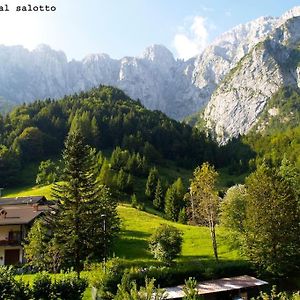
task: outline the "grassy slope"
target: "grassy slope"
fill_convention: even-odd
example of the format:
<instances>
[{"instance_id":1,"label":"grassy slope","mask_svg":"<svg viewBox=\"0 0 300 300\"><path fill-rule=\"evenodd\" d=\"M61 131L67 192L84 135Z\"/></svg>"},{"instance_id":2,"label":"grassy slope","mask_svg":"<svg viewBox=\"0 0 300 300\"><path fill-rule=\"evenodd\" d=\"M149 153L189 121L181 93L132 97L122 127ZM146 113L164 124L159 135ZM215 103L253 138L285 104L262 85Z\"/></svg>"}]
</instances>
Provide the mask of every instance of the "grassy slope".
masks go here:
<instances>
[{"instance_id":1,"label":"grassy slope","mask_svg":"<svg viewBox=\"0 0 300 300\"><path fill-rule=\"evenodd\" d=\"M130 261L138 261L142 263L153 262L153 258L148 251L147 246L147 240L149 237L160 224L165 223L173 225L183 231L184 235L184 241L182 255L180 258L181 261L189 261L192 259L211 259L213 255L208 228L184 225L168 221L158 216L145 212L143 212L125 205L121 205L117 208L122 221L122 228L121 237L118 241L114 250L115 255L129 260ZM42 187L37 187L20 190L11 190L6 192L4 197L14 197L28 195L45 195L49 200L51 186L44 186ZM230 251L224 243L222 230L221 227L218 231L219 235L219 243L220 259L240 259L235 251Z\"/></svg>"},{"instance_id":2,"label":"grassy slope","mask_svg":"<svg viewBox=\"0 0 300 300\"><path fill-rule=\"evenodd\" d=\"M179 262L193 264L193 261L208 261L213 259L213 253L208 228L184 225L168 221L158 216L132 208L127 205L119 205L118 211L122 221L122 229L120 238L117 242L113 253L118 257L126 259L129 263L148 264L156 264L148 250L147 241L149 237L160 224L166 223L175 226L181 230L184 235L184 240L182 254L178 259ZM6 190L5 197L9 197L43 195L50 199L51 186L41 186L43 187L20 188ZM224 233L222 228L218 228L218 238L220 258L224 260L237 260L241 259L236 251L230 251L224 241ZM24 282L32 282L34 275L23 275ZM91 299L90 289L88 288L86 291L83 299Z\"/></svg>"},{"instance_id":3,"label":"grassy slope","mask_svg":"<svg viewBox=\"0 0 300 300\"><path fill-rule=\"evenodd\" d=\"M119 257L127 259L131 261L152 262L153 258L147 249L147 241L149 237L159 225L165 223L175 226L184 233L184 240L182 252L182 256L178 259L183 262L187 262L194 259L211 259L213 255L208 228L184 225L168 221L158 216L155 216L146 212L142 212L127 206L121 205L118 209L121 218L123 222L123 228L120 239L117 243L115 253ZM218 229L218 233L220 237L219 244L220 259L240 259L235 251L230 251L224 243L222 229Z\"/></svg>"}]
</instances>

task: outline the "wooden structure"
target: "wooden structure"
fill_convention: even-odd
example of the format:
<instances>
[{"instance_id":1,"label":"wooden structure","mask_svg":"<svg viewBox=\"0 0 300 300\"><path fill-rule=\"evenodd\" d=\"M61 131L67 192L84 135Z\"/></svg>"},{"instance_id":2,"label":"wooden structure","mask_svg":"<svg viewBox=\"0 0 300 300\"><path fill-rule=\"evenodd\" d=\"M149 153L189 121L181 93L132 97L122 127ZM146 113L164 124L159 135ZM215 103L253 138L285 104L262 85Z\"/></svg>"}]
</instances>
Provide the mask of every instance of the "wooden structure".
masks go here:
<instances>
[{"instance_id":1,"label":"wooden structure","mask_svg":"<svg viewBox=\"0 0 300 300\"><path fill-rule=\"evenodd\" d=\"M248 300L252 297L258 293L260 287L269 284L266 282L247 275L237 277L225 278L214 280L199 282L196 287L198 295L202 296L201 298L205 300L240 300ZM185 295L183 291L183 284L181 286L166 288L166 299L182 299Z\"/></svg>"}]
</instances>

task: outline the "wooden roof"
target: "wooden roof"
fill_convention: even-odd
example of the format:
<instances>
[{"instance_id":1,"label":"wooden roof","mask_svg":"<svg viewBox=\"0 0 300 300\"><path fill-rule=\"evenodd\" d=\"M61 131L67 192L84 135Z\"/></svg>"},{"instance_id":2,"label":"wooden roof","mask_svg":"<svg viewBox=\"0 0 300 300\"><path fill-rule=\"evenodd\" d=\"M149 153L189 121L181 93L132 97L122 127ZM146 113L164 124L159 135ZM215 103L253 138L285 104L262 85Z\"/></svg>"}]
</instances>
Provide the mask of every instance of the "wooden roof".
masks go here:
<instances>
[{"instance_id":1,"label":"wooden roof","mask_svg":"<svg viewBox=\"0 0 300 300\"><path fill-rule=\"evenodd\" d=\"M228 278L224 278L215 280L205 281L198 283L196 287L199 295L211 294L221 292L251 288L268 284L267 282L263 281L247 275L241 276ZM174 287L166 288L167 299L182 299L185 295L183 291L183 285Z\"/></svg>"},{"instance_id":2,"label":"wooden roof","mask_svg":"<svg viewBox=\"0 0 300 300\"><path fill-rule=\"evenodd\" d=\"M12 205L29 204L44 204L48 201L47 200L44 196L28 196L26 197L20 197L8 198L0 197L0 206Z\"/></svg>"}]
</instances>

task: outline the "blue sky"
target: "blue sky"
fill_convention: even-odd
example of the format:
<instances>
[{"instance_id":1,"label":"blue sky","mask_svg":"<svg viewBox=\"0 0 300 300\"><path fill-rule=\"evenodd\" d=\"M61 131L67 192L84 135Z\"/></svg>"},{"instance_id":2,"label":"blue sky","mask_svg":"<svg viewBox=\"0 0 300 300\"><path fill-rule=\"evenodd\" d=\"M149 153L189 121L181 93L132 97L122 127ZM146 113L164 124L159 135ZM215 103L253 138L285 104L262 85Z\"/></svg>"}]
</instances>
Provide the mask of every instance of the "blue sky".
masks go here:
<instances>
[{"instance_id":1,"label":"blue sky","mask_svg":"<svg viewBox=\"0 0 300 300\"><path fill-rule=\"evenodd\" d=\"M89 53L107 53L114 58L138 55L148 46L152 44L162 44L168 47L176 57L187 58L200 51L219 34L237 25L262 16L279 16L288 10L300 4L299 0L270 0L238 1L230 0L226 1L208 0L38 0L21 1L17 0L6 0L0 4L9 3L10 12L0 12L0 44L11 45L19 44L31 49L42 43L49 44L52 48L65 51L69 59L81 59ZM54 12L15 12L15 6L24 3L55 5L58 9Z\"/></svg>"}]
</instances>

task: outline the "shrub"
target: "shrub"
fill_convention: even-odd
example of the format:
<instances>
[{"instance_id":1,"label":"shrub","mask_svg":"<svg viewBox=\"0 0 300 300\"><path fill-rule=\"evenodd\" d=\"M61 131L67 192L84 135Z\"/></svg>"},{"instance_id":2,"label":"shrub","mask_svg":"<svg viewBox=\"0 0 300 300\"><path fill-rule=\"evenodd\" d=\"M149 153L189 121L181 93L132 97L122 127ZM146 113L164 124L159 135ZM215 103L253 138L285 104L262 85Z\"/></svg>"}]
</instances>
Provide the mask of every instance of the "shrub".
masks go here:
<instances>
[{"instance_id":1,"label":"shrub","mask_svg":"<svg viewBox=\"0 0 300 300\"><path fill-rule=\"evenodd\" d=\"M55 299L68 300L78 300L82 299L83 295L84 292L88 285L86 279L79 278L74 274L65 274L57 280L52 284L52 292L55 297Z\"/></svg>"},{"instance_id":2,"label":"shrub","mask_svg":"<svg viewBox=\"0 0 300 300\"><path fill-rule=\"evenodd\" d=\"M159 227L157 229L151 237L150 236L149 245L150 249L155 258L162 262L171 263L175 258L181 251L183 239L182 236L182 232L173 226L163 224Z\"/></svg>"},{"instance_id":3,"label":"shrub","mask_svg":"<svg viewBox=\"0 0 300 300\"><path fill-rule=\"evenodd\" d=\"M185 280L185 284L183 288L183 289L185 296L183 299L188 300L195 300L199 299L198 296L198 292L196 288L197 286L197 281L195 280L196 279L191 277L187 280Z\"/></svg>"},{"instance_id":4,"label":"shrub","mask_svg":"<svg viewBox=\"0 0 300 300\"><path fill-rule=\"evenodd\" d=\"M11 267L9 268L4 267L0 267L0 299L7 300L11 300L20 299L25 300L30 299L30 291L28 285L24 284L22 281L16 281Z\"/></svg>"},{"instance_id":5,"label":"shrub","mask_svg":"<svg viewBox=\"0 0 300 300\"><path fill-rule=\"evenodd\" d=\"M114 300L161 300L166 299L164 296L164 290L158 289L155 287L154 282L155 284L155 279L153 278L150 280L146 278L145 281L145 286L142 286L138 289L137 283L134 281L130 281L128 276L129 275L125 274L122 278L121 284L118 285L118 291L115 297L114 296Z\"/></svg>"},{"instance_id":6,"label":"shrub","mask_svg":"<svg viewBox=\"0 0 300 300\"><path fill-rule=\"evenodd\" d=\"M46 272L41 272L43 273L39 273L34 277L32 289L32 294L34 299L45 300L53 299L51 280L50 275Z\"/></svg>"},{"instance_id":7,"label":"shrub","mask_svg":"<svg viewBox=\"0 0 300 300\"><path fill-rule=\"evenodd\" d=\"M271 292L270 290L270 294L263 292L260 293L259 297L255 298L257 300L300 300L300 292L294 293L290 296L285 292L278 292L276 286L273 286Z\"/></svg>"},{"instance_id":8,"label":"shrub","mask_svg":"<svg viewBox=\"0 0 300 300\"><path fill-rule=\"evenodd\" d=\"M117 286L121 281L122 276L124 272L124 266L122 265L122 261L118 258L113 258L105 263L94 265L94 267L91 271L91 275L90 282L93 287L97 290L97 295L102 299L111 299L117 291Z\"/></svg>"}]
</instances>

